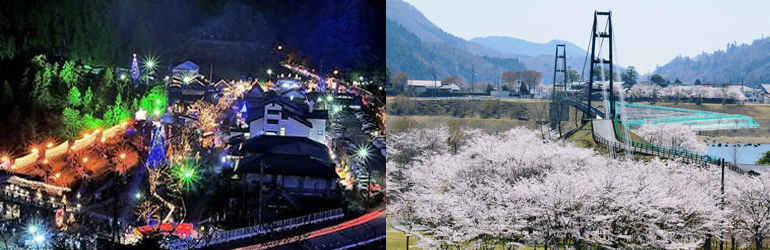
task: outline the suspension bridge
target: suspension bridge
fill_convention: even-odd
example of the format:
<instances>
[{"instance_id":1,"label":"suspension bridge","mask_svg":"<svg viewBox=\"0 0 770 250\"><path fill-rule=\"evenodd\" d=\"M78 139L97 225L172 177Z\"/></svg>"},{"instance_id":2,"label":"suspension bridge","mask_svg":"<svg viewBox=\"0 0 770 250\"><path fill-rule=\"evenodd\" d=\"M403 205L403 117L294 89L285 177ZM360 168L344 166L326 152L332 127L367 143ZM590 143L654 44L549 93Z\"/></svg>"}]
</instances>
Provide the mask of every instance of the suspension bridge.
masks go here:
<instances>
[{"instance_id":1,"label":"suspension bridge","mask_svg":"<svg viewBox=\"0 0 770 250\"><path fill-rule=\"evenodd\" d=\"M551 119L568 119L569 115L558 115L569 110L564 108L571 106L583 113L583 121L592 121L592 131L596 142L606 145L610 154L614 158L616 149L623 149L628 156L637 153L654 155L714 168L723 163L716 157L691 152L681 149L669 148L631 139L629 127L648 123L682 123L694 130L739 129L760 127L751 117L746 116L646 105L625 103L623 88L613 78L617 62L617 49L614 43L614 35L611 18L613 13L596 11L583 70L589 69L589 78L585 85L567 83L566 50L564 44L557 44L556 49L551 108L550 106ZM743 170L732 164L728 164L727 169L743 175ZM607 18L603 29L599 29L599 18ZM601 103L601 107L592 105L592 101ZM594 70L598 67L599 76L594 76ZM602 52L607 52L608 57L602 57ZM605 68L608 68L609 75L605 75ZM605 42L609 48L605 51ZM596 78L602 80L597 83Z\"/></svg>"}]
</instances>

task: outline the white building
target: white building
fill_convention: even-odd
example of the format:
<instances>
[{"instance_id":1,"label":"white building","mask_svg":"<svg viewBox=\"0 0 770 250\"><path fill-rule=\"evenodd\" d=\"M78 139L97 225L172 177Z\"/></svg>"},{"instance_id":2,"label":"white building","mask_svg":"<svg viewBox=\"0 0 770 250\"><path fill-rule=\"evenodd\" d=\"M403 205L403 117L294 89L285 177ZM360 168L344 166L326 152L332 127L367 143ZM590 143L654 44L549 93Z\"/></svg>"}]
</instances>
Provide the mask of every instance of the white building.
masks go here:
<instances>
[{"instance_id":1,"label":"white building","mask_svg":"<svg viewBox=\"0 0 770 250\"><path fill-rule=\"evenodd\" d=\"M766 92L760 88L755 89L748 87L744 87L743 86L742 91L748 99L745 103L757 104L761 104L765 102L765 96Z\"/></svg>"},{"instance_id":2,"label":"white building","mask_svg":"<svg viewBox=\"0 0 770 250\"><path fill-rule=\"evenodd\" d=\"M762 96L763 101L760 103L769 104L770 104L770 84L760 84L758 90L761 90L763 94L762 93L763 97Z\"/></svg>"},{"instance_id":3,"label":"white building","mask_svg":"<svg viewBox=\"0 0 770 250\"><path fill-rule=\"evenodd\" d=\"M311 110L305 105L290 101L280 97L274 97L259 105L256 110L249 112L247 122L249 125L249 133L251 138L257 137L261 135L293 136L300 137L306 137L325 145L325 130L328 113L326 110Z\"/></svg>"},{"instance_id":4,"label":"white building","mask_svg":"<svg viewBox=\"0 0 770 250\"><path fill-rule=\"evenodd\" d=\"M409 88L418 93L430 92L437 91L440 93L460 92L460 87L453 83L449 84L443 84L439 81L425 80L409 80L408 83Z\"/></svg>"}]
</instances>

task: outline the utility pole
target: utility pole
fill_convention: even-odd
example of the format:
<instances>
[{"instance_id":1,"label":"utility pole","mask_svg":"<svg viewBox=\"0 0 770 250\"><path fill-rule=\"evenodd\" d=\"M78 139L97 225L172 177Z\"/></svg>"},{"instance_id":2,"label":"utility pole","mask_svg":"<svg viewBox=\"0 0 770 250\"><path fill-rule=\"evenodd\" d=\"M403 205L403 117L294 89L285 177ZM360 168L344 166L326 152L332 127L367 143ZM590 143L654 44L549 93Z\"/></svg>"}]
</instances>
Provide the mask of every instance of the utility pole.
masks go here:
<instances>
[{"instance_id":1,"label":"utility pole","mask_svg":"<svg viewBox=\"0 0 770 250\"><path fill-rule=\"evenodd\" d=\"M472 92L474 92L474 82L475 68L475 64L472 64L472 81L471 85L472 89Z\"/></svg>"},{"instance_id":2,"label":"utility pole","mask_svg":"<svg viewBox=\"0 0 770 250\"><path fill-rule=\"evenodd\" d=\"M436 97L436 90L437 92L436 85L436 74L435 67L433 71L434 71L434 99L438 99Z\"/></svg>"},{"instance_id":3,"label":"utility pole","mask_svg":"<svg viewBox=\"0 0 770 250\"><path fill-rule=\"evenodd\" d=\"M725 167L725 163L724 158L722 158L721 165L721 187L722 201L720 205L720 207L723 211L724 207L724 187ZM723 250L724 240L722 239L720 239L720 250ZM722 238L724 237L719 237Z\"/></svg>"}]
</instances>

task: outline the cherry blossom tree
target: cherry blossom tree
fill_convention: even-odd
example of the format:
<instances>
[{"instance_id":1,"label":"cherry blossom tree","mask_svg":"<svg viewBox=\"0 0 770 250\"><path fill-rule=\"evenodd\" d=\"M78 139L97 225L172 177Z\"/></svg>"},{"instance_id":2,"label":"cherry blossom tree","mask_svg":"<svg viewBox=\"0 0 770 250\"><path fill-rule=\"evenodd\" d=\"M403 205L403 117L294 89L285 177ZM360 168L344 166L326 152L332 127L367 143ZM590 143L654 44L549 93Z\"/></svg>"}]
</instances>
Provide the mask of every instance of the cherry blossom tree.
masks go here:
<instances>
[{"instance_id":1,"label":"cherry blossom tree","mask_svg":"<svg viewBox=\"0 0 770 250\"><path fill-rule=\"evenodd\" d=\"M704 168L670 160L635 161L630 159L612 159L591 149L583 148L562 140L543 139L541 131L519 127L500 134L473 133L456 153L440 143L438 139L448 135L445 128L419 129L392 137L405 142L390 141L400 149L393 151L399 155L411 147L422 149L407 161L388 159L388 172L400 171L402 179L389 181L408 188L397 189L398 198L389 201L388 212L392 215L388 223L394 223L398 216L409 215L407 223L391 224L421 238L415 246L424 249L492 249L501 245L511 249L540 244L552 249L564 241L574 248L594 247L613 249L695 249L710 244L712 236L719 238L726 233L755 242L767 237L770 226L770 175L752 178L731 173L726 176L726 196L721 193L721 173L715 168Z\"/></svg>"},{"instance_id":2,"label":"cherry blossom tree","mask_svg":"<svg viewBox=\"0 0 770 250\"><path fill-rule=\"evenodd\" d=\"M733 178L726 187L726 201L728 208L733 211L727 216L734 222L735 228L735 233L739 236L752 240L756 249L761 249L763 239L770 238L770 174L765 173L759 176L753 177L742 176L738 178Z\"/></svg>"},{"instance_id":3,"label":"cherry blossom tree","mask_svg":"<svg viewBox=\"0 0 770 250\"><path fill-rule=\"evenodd\" d=\"M697 140L695 132L685 125L678 123L663 123L653 124L649 122L637 127L634 132L649 142L655 144L665 147L675 149L681 149L683 148L691 152L702 153L706 153L707 145Z\"/></svg>"}]
</instances>

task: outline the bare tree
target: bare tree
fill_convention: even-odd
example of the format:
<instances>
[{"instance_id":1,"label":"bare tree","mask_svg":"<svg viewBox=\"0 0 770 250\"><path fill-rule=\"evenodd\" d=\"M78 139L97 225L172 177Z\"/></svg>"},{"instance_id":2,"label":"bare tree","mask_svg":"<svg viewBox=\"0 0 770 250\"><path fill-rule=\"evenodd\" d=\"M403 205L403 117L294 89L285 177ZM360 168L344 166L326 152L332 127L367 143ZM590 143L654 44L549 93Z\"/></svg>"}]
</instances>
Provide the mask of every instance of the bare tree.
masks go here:
<instances>
[{"instance_id":1,"label":"bare tree","mask_svg":"<svg viewBox=\"0 0 770 250\"><path fill-rule=\"evenodd\" d=\"M415 215L415 212L412 206L412 200L408 199L408 196L402 196L400 200L388 204L388 214L386 222L389 226L395 230L402 232L406 237L406 249L410 248L409 247L409 240L412 233L418 226L418 219Z\"/></svg>"},{"instance_id":2,"label":"bare tree","mask_svg":"<svg viewBox=\"0 0 770 250\"><path fill-rule=\"evenodd\" d=\"M531 120L533 120L533 125L535 129L539 129L541 133L542 138L546 138L546 132L542 125L544 124L548 114L548 102L542 101L533 101L529 106L527 110Z\"/></svg>"},{"instance_id":3,"label":"bare tree","mask_svg":"<svg viewBox=\"0 0 770 250\"><path fill-rule=\"evenodd\" d=\"M742 157L742 151L740 147L737 146L740 144L734 144L732 148L729 153L733 163L737 166L740 162Z\"/></svg>"}]
</instances>

